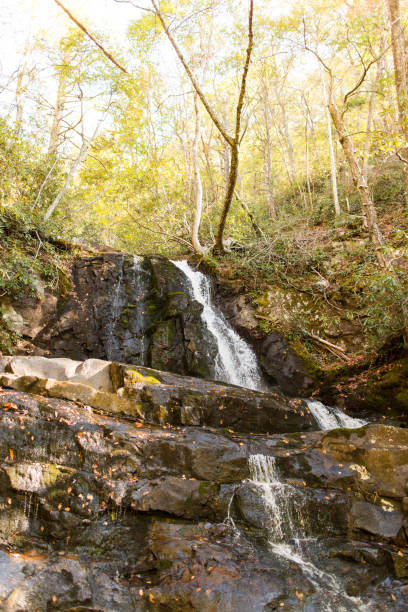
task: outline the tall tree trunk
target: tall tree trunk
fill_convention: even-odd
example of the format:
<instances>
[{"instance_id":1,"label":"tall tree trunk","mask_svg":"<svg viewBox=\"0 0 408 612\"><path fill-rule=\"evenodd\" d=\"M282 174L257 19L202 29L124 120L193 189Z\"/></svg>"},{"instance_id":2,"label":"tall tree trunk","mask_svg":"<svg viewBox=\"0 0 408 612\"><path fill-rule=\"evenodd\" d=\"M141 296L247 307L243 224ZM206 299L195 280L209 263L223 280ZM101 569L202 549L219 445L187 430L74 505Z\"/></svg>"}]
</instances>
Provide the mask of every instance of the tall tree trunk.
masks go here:
<instances>
[{"instance_id":1,"label":"tall tree trunk","mask_svg":"<svg viewBox=\"0 0 408 612\"><path fill-rule=\"evenodd\" d=\"M305 169L307 189L309 200L309 204L311 210L313 206L313 200L311 190L310 182L310 178L309 145L308 115L306 111L305 118Z\"/></svg>"},{"instance_id":2,"label":"tall tree trunk","mask_svg":"<svg viewBox=\"0 0 408 612\"><path fill-rule=\"evenodd\" d=\"M290 170L291 178L294 186L298 186L297 178L297 174L295 165L295 161L293 143L291 138L288 120L285 105L281 97L280 92L277 86L275 84L275 92L279 107L280 107L282 120L283 129L283 133L285 138Z\"/></svg>"},{"instance_id":3,"label":"tall tree trunk","mask_svg":"<svg viewBox=\"0 0 408 612\"><path fill-rule=\"evenodd\" d=\"M331 116L337 130L338 130L331 112L330 107L331 102L328 97L326 85L323 73L322 74L322 83L327 119L328 141L329 146L331 174L332 188L333 198L336 216L341 215L341 210L338 196L336 164L332 131Z\"/></svg>"},{"instance_id":4,"label":"tall tree trunk","mask_svg":"<svg viewBox=\"0 0 408 612\"><path fill-rule=\"evenodd\" d=\"M320 166L321 162L320 155L318 146L317 146L315 130L314 123L311 112L310 106L307 98L305 94L302 94L302 98L306 107L307 115L310 127L310 130L316 158Z\"/></svg>"},{"instance_id":5,"label":"tall tree trunk","mask_svg":"<svg viewBox=\"0 0 408 612\"><path fill-rule=\"evenodd\" d=\"M223 234L227 217L234 193L238 173L239 153L238 143L235 143L231 148L231 153L229 174L226 192L224 200L224 203L218 227L216 241L216 250L221 253L224 251L223 244Z\"/></svg>"},{"instance_id":6,"label":"tall tree trunk","mask_svg":"<svg viewBox=\"0 0 408 612\"><path fill-rule=\"evenodd\" d=\"M59 144L59 132L65 103L65 99L66 77L63 69L59 72L58 79L58 87L51 128L48 149L48 154L52 154L56 152ZM63 65L64 67L68 60L68 53L64 51L63 60Z\"/></svg>"},{"instance_id":7,"label":"tall tree trunk","mask_svg":"<svg viewBox=\"0 0 408 612\"><path fill-rule=\"evenodd\" d=\"M382 234L378 224L376 211L374 205L368 185L364 178L363 170L359 164L354 149L352 141L341 114L331 94L328 101L328 108L346 159L350 168L353 182L359 193L363 214L366 221L371 240L374 247L380 264L385 267L389 263L386 255L383 250L384 242Z\"/></svg>"},{"instance_id":8,"label":"tall tree trunk","mask_svg":"<svg viewBox=\"0 0 408 612\"><path fill-rule=\"evenodd\" d=\"M405 143L408 143L408 88L407 65L407 59L405 51L405 33L401 22L399 0L387 0L391 29L391 37L393 58L396 90L401 134ZM408 206L408 146L404 146L403 156L404 164L405 188L405 198Z\"/></svg>"},{"instance_id":9,"label":"tall tree trunk","mask_svg":"<svg viewBox=\"0 0 408 612\"><path fill-rule=\"evenodd\" d=\"M263 95L263 108L265 132L264 163L264 178L266 201L272 219L276 219L277 215L273 194L272 179L272 167L271 144L271 128L268 98L268 92L267 87L265 84Z\"/></svg>"},{"instance_id":10,"label":"tall tree trunk","mask_svg":"<svg viewBox=\"0 0 408 612\"><path fill-rule=\"evenodd\" d=\"M71 167L63 187L57 195L47 210L44 216L44 220L47 221L52 215L59 203L66 193L78 169L86 158L90 145L95 138L104 118L101 118L98 122L92 136L89 140L84 138L77 157Z\"/></svg>"},{"instance_id":11,"label":"tall tree trunk","mask_svg":"<svg viewBox=\"0 0 408 612\"><path fill-rule=\"evenodd\" d=\"M28 59L29 54L31 45L31 32L30 32L25 43L23 54L22 62L18 70L16 84L16 91L15 95L16 105L16 114L15 123L17 132L21 131L23 112L23 102L25 89L24 84L24 79L27 75Z\"/></svg>"},{"instance_id":12,"label":"tall tree trunk","mask_svg":"<svg viewBox=\"0 0 408 612\"><path fill-rule=\"evenodd\" d=\"M192 234L192 244L196 253L200 254L204 254L205 252L199 240L199 230L201 221L203 202L203 193L199 160L199 143L201 138L200 117L200 113L198 97L194 92L195 129L193 148L194 185L194 216Z\"/></svg>"},{"instance_id":13,"label":"tall tree trunk","mask_svg":"<svg viewBox=\"0 0 408 612\"><path fill-rule=\"evenodd\" d=\"M363 173L365 181L368 182L368 172L370 152L370 145L371 127L373 122L375 102L378 87L383 69L383 64L382 60L378 60L377 69L375 77L373 81L371 93L370 94L368 111L366 129L366 136L364 145L363 168Z\"/></svg>"}]
</instances>

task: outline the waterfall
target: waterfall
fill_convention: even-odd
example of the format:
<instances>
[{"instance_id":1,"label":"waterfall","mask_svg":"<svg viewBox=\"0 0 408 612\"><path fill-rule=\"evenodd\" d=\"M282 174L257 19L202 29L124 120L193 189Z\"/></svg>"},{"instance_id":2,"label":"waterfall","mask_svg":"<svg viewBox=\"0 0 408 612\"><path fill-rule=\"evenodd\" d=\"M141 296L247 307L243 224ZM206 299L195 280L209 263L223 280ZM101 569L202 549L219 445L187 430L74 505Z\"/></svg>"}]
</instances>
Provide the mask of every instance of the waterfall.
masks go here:
<instances>
[{"instance_id":1,"label":"waterfall","mask_svg":"<svg viewBox=\"0 0 408 612\"><path fill-rule=\"evenodd\" d=\"M105 346L106 356L108 360L113 360L116 355L116 336L117 324L121 310L121 297L124 267L124 259L122 256L119 268L119 275L114 290L110 306L110 315L106 329L106 339Z\"/></svg>"},{"instance_id":2,"label":"waterfall","mask_svg":"<svg viewBox=\"0 0 408 612\"><path fill-rule=\"evenodd\" d=\"M147 358L148 340L146 334L146 330L148 323L146 309L147 309L146 300L148 292L146 288L150 279L147 272L143 268L143 258L133 255L132 278L132 294L135 304L130 305L133 309L133 313L132 322L134 335L134 343L138 351L138 362L142 364L146 363Z\"/></svg>"},{"instance_id":3,"label":"waterfall","mask_svg":"<svg viewBox=\"0 0 408 612\"><path fill-rule=\"evenodd\" d=\"M282 483L279 477L275 457L265 456L261 454L249 456L249 466L252 481L260 491L264 502L267 518L268 535L270 542L276 545L284 543L288 540L293 540L298 548L306 535L308 518L303 512L304 505L302 492L294 486Z\"/></svg>"},{"instance_id":4,"label":"waterfall","mask_svg":"<svg viewBox=\"0 0 408 612\"><path fill-rule=\"evenodd\" d=\"M257 361L255 353L245 341L230 326L221 312L212 304L210 279L198 271L194 271L185 260L172 262L186 277L191 296L204 307L201 316L203 323L213 338L217 348L217 354L215 362L215 370L214 374L216 379L225 382L256 390L265 390L265 385Z\"/></svg>"},{"instance_id":5,"label":"waterfall","mask_svg":"<svg viewBox=\"0 0 408 612\"><path fill-rule=\"evenodd\" d=\"M311 413L322 430L328 430L341 427L353 429L354 428L358 428L363 426L368 423L361 419L351 417L345 414L336 408L326 406L319 401L304 399Z\"/></svg>"},{"instance_id":6,"label":"waterfall","mask_svg":"<svg viewBox=\"0 0 408 612\"><path fill-rule=\"evenodd\" d=\"M148 339L146 332L149 323L148 318L146 300L149 292L150 280L149 272L143 267L143 258L135 255L133 257L127 256L122 256L118 265L118 276L110 296L107 296L108 302L108 321L106 328L105 350L107 359L120 361L127 360L145 365L147 359Z\"/></svg>"},{"instance_id":7,"label":"waterfall","mask_svg":"<svg viewBox=\"0 0 408 612\"><path fill-rule=\"evenodd\" d=\"M266 519L265 525L267 530L269 544L273 553L282 559L297 566L314 587L319 598L325 597L319 601L319 610L329 612L344 612L348 611L363 612L366 608L360 599L344 595L344 589L334 576L316 566L308 557L308 545L315 540L309 536L312 516L309 520L306 510L306 495L297 487L281 482L276 464L276 458L259 454L249 456L250 482L259 490L265 511Z\"/></svg>"}]
</instances>

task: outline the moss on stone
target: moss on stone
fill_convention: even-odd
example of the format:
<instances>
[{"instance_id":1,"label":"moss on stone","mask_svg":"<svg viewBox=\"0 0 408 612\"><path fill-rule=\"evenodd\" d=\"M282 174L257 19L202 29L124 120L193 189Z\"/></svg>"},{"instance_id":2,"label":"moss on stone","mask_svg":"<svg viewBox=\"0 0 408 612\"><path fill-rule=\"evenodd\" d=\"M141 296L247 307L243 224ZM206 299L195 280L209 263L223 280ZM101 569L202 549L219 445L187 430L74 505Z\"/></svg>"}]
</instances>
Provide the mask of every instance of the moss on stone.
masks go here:
<instances>
[{"instance_id":1,"label":"moss on stone","mask_svg":"<svg viewBox=\"0 0 408 612\"><path fill-rule=\"evenodd\" d=\"M126 372L126 382L128 386L143 382L143 383L156 384L161 384L159 380L152 376L144 376L134 367L130 367Z\"/></svg>"},{"instance_id":2,"label":"moss on stone","mask_svg":"<svg viewBox=\"0 0 408 612\"><path fill-rule=\"evenodd\" d=\"M157 565L158 569L160 570L167 569L171 567L173 563L171 560L167 559L159 559Z\"/></svg>"},{"instance_id":3,"label":"moss on stone","mask_svg":"<svg viewBox=\"0 0 408 612\"><path fill-rule=\"evenodd\" d=\"M199 489L200 495L218 495L218 494L220 490L220 484L209 481L202 481L201 483L200 481Z\"/></svg>"}]
</instances>

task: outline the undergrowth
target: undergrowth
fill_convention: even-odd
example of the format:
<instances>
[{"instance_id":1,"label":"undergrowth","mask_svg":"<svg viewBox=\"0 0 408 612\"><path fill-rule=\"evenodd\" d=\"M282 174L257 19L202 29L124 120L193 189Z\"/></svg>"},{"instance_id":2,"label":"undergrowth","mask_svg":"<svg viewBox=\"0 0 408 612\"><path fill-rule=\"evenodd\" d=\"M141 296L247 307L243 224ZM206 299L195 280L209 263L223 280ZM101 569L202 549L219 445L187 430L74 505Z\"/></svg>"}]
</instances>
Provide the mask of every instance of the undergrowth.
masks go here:
<instances>
[{"instance_id":1,"label":"undergrowth","mask_svg":"<svg viewBox=\"0 0 408 612\"><path fill-rule=\"evenodd\" d=\"M41 226L28 216L19 215L14 211L0 206L0 352L10 353L20 338L19 333L5 322L7 317L3 317L7 304L14 301L18 301L24 297L41 297L41 293L44 288L54 290L58 289L62 270L69 255L62 245L54 244L51 238L47 238L42 232Z\"/></svg>"}]
</instances>

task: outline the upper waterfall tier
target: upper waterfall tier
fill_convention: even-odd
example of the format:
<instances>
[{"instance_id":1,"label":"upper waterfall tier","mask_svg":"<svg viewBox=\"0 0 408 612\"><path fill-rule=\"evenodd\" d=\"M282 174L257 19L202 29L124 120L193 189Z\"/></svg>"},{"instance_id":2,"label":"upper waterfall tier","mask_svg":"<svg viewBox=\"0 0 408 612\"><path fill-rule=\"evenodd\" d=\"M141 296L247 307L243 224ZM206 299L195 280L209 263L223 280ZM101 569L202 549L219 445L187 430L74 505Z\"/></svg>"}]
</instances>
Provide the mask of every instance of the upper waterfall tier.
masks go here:
<instances>
[{"instance_id":1,"label":"upper waterfall tier","mask_svg":"<svg viewBox=\"0 0 408 612\"><path fill-rule=\"evenodd\" d=\"M113 253L105 253L97 256L82 258L75 263L73 270L73 286L69 296L60 300L53 317L32 340L44 356L61 356L82 360L92 357L152 367L161 370L231 383L257 390L265 388L255 354L247 344L230 326L220 311L213 306L211 299L211 284L209 279L199 272L193 271L185 261L175 262L159 257L142 257Z\"/></svg>"},{"instance_id":2,"label":"upper waterfall tier","mask_svg":"<svg viewBox=\"0 0 408 612\"><path fill-rule=\"evenodd\" d=\"M254 351L236 332L226 320L222 312L213 305L211 297L211 284L209 279L199 271L194 271L184 259L183 261L172 261L185 275L189 282L191 295L203 308L201 315L203 324L207 329L217 349L214 366L216 379L225 382L245 387L251 389L262 390L266 388Z\"/></svg>"}]
</instances>

